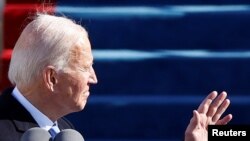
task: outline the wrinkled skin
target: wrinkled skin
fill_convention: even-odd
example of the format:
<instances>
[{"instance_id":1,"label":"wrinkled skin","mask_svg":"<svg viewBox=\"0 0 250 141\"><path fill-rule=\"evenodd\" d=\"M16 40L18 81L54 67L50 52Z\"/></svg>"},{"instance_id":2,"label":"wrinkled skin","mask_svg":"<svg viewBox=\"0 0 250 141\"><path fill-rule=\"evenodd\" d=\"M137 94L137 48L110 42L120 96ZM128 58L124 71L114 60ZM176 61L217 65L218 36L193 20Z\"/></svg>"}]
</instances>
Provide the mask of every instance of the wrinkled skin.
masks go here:
<instances>
[{"instance_id":1,"label":"wrinkled skin","mask_svg":"<svg viewBox=\"0 0 250 141\"><path fill-rule=\"evenodd\" d=\"M226 110L230 104L230 100L225 97L227 97L227 93L223 91L220 95L215 91L213 91L205 98L198 108L198 109L193 111L193 116L191 119L189 124L186 129L185 134L185 141L207 141L208 139L208 125L225 125L232 120L232 115L230 114L227 115L221 118L221 117Z\"/></svg>"}]
</instances>

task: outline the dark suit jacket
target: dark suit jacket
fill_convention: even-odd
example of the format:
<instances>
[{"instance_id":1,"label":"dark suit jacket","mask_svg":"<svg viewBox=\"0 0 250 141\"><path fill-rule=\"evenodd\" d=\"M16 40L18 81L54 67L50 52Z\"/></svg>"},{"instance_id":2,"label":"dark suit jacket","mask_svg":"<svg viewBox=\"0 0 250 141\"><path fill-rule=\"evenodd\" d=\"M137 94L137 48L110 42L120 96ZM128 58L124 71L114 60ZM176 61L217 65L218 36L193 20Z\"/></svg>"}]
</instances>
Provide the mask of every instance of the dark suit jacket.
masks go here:
<instances>
[{"instance_id":1,"label":"dark suit jacket","mask_svg":"<svg viewBox=\"0 0 250 141\"><path fill-rule=\"evenodd\" d=\"M27 110L11 95L13 88L8 88L10 89L7 89L1 94L0 99L0 141L20 141L20 139L23 133L27 130L33 127L38 127L38 125L36 122ZM58 125L61 130L66 129L74 129L73 125L66 119L62 118L58 120Z\"/></svg>"}]
</instances>

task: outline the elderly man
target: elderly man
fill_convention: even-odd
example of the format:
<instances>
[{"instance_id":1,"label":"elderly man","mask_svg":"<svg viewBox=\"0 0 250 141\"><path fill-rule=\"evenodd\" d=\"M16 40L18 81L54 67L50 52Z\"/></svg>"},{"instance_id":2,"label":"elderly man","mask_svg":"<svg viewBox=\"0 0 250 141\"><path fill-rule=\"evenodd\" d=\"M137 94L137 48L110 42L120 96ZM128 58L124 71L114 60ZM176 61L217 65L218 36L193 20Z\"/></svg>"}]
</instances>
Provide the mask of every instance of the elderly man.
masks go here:
<instances>
[{"instance_id":1,"label":"elderly man","mask_svg":"<svg viewBox=\"0 0 250 141\"><path fill-rule=\"evenodd\" d=\"M52 138L57 133L65 129L74 128L70 122L63 117L67 114L83 110L90 92L90 86L97 83L97 78L94 70L92 66L93 62L93 56L91 52L91 47L86 30L81 26L71 20L64 17L42 14L38 14L34 20L26 26L19 38L13 50L9 71L9 79L15 87L5 90L1 96L0 101L0 141L19 141L24 132L33 127L40 127L50 132L52 128L55 134L51 134ZM230 102L226 97L226 93L224 92L217 96L217 92L212 92L201 104L197 111L194 111L194 115L189 124L186 131L185 136L185 141L203 141L207 140L207 128L208 124L225 124L232 119L232 115L228 115L220 120L220 117L228 107Z\"/></svg>"}]
</instances>

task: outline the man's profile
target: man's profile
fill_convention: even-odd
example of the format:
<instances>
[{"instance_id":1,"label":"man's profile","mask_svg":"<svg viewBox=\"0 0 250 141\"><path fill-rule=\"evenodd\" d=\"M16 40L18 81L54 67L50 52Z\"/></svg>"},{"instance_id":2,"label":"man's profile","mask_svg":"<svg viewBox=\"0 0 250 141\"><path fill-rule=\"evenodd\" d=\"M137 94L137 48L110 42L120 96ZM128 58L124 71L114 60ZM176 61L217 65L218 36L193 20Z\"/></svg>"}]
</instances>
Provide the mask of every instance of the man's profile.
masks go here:
<instances>
[{"instance_id":1,"label":"man's profile","mask_svg":"<svg viewBox=\"0 0 250 141\"><path fill-rule=\"evenodd\" d=\"M66 129L74 129L74 126L63 116L76 112L83 111L90 93L90 86L97 83L97 78L93 66L93 57L88 34L84 27L65 17L43 14L37 14L34 20L25 27L14 47L11 59L8 76L14 87L6 89L0 97L0 141L19 141L24 132L33 127L39 127L49 132L51 128L55 128L55 135ZM209 94L200 105L198 109L194 111L194 115L187 128L185 135L185 141L205 141L207 138L207 126L210 124L216 124L220 125L227 124L232 118L231 114L221 118L221 116L230 104L226 92L222 92L218 97L215 91Z\"/></svg>"}]
</instances>

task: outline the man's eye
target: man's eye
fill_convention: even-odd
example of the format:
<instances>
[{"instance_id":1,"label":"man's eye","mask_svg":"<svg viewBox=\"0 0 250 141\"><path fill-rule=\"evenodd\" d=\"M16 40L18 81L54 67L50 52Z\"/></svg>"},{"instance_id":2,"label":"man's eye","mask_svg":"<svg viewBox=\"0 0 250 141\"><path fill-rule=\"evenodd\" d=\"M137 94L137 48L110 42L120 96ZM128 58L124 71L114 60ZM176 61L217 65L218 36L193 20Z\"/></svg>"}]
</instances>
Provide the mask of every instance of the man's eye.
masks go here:
<instances>
[{"instance_id":1,"label":"man's eye","mask_svg":"<svg viewBox=\"0 0 250 141\"><path fill-rule=\"evenodd\" d=\"M84 67L84 70L89 72L90 71L90 67Z\"/></svg>"},{"instance_id":2,"label":"man's eye","mask_svg":"<svg viewBox=\"0 0 250 141\"><path fill-rule=\"evenodd\" d=\"M79 69L84 72L90 72L91 68L91 65L90 67L86 67L80 68Z\"/></svg>"}]
</instances>

